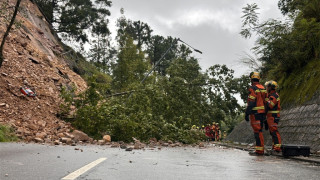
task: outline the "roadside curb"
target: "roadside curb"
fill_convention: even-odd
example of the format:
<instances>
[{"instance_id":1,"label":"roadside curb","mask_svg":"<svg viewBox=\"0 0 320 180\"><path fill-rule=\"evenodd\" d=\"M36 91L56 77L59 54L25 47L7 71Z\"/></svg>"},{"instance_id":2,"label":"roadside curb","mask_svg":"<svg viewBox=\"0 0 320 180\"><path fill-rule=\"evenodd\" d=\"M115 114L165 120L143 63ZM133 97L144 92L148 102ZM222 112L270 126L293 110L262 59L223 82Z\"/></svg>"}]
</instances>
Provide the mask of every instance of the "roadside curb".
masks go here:
<instances>
[{"instance_id":1,"label":"roadside curb","mask_svg":"<svg viewBox=\"0 0 320 180\"><path fill-rule=\"evenodd\" d=\"M290 159L298 161L313 163L320 165L320 157L318 157L314 155L311 154L309 157L298 156L288 157L283 157L282 154L276 155L273 154L269 156L275 156L280 157L286 159ZM250 151L250 148L247 148L248 145L244 145L236 144L221 142L217 142L216 144L230 148L238 149L241 150L246 151Z\"/></svg>"}]
</instances>

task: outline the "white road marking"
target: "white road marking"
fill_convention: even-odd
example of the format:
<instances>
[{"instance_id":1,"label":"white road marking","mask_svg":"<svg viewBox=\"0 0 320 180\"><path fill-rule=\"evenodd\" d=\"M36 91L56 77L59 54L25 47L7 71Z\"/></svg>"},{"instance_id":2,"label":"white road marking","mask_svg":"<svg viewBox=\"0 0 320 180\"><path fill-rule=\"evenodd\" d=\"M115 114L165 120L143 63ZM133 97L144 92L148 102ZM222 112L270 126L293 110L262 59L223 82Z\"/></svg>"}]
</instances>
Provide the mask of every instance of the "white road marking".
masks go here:
<instances>
[{"instance_id":1,"label":"white road marking","mask_svg":"<svg viewBox=\"0 0 320 180\"><path fill-rule=\"evenodd\" d=\"M108 158L101 158L94 161L87 165L75 171L61 179L62 180L73 180L75 179L86 172L94 167L107 159Z\"/></svg>"}]
</instances>

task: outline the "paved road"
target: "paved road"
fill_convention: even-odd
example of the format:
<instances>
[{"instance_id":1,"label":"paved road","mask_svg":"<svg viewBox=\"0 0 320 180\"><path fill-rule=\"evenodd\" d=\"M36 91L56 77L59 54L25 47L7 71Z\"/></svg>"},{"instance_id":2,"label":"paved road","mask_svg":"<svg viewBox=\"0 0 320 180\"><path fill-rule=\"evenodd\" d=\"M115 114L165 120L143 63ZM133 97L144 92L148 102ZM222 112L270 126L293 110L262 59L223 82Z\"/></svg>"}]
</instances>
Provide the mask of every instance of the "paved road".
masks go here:
<instances>
[{"instance_id":1,"label":"paved road","mask_svg":"<svg viewBox=\"0 0 320 180\"><path fill-rule=\"evenodd\" d=\"M203 149L189 147L187 148L170 148L138 150L128 152L121 149L98 146L76 146L84 151L82 152L71 146L52 146L33 144L7 143L0 143L0 180L58 180L63 178L82 167L102 158L108 158L75 179L78 180L97 180L132 179L136 180L145 179L157 179L174 180L181 179L185 180L192 179L319 179L320 173L320 167L309 163L304 163L272 156L257 157L253 156L249 156L247 152L234 149L227 149L224 147L210 147Z\"/></svg>"}]
</instances>

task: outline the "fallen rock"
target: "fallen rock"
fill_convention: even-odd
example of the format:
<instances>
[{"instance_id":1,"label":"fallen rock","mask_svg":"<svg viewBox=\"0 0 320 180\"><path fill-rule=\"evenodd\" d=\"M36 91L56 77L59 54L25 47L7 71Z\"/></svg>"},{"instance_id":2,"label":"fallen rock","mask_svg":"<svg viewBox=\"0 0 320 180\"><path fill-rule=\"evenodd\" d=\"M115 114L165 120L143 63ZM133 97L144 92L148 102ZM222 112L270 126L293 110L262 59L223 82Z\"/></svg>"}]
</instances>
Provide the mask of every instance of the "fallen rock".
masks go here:
<instances>
[{"instance_id":1,"label":"fallen rock","mask_svg":"<svg viewBox=\"0 0 320 180\"><path fill-rule=\"evenodd\" d=\"M69 145L73 144L72 143L72 139L70 138L63 137L62 139L61 137L61 142L64 143L65 143Z\"/></svg>"},{"instance_id":2,"label":"fallen rock","mask_svg":"<svg viewBox=\"0 0 320 180\"><path fill-rule=\"evenodd\" d=\"M60 142L57 140L55 140L54 143L54 145L60 145Z\"/></svg>"},{"instance_id":3,"label":"fallen rock","mask_svg":"<svg viewBox=\"0 0 320 180\"><path fill-rule=\"evenodd\" d=\"M105 144L105 140L98 140L98 145L104 145Z\"/></svg>"},{"instance_id":4,"label":"fallen rock","mask_svg":"<svg viewBox=\"0 0 320 180\"><path fill-rule=\"evenodd\" d=\"M116 148L120 146L120 144L118 143L114 143L110 146L113 148Z\"/></svg>"},{"instance_id":5,"label":"fallen rock","mask_svg":"<svg viewBox=\"0 0 320 180\"><path fill-rule=\"evenodd\" d=\"M134 144L134 149L141 149L141 147L139 143L135 143L137 144Z\"/></svg>"},{"instance_id":6,"label":"fallen rock","mask_svg":"<svg viewBox=\"0 0 320 180\"><path fill-rule=\"evenodd\" d=\"M151 142L156 143L157 143L157 139L156 138L152 138L148 141L151 143Z\"/></svg>"},{"instance_id":7,"label":"fallen rock","mask_svg":"<svg viewBox=\"0 0 320 180\"><path fill-rule=\"evenodd\" d=\"M75 138L75 136L69 133L65 132L63 133L65 136L66 137L73 139Z\"/></svg>"},{"instance_id":8,"label":"fallen rock","mask_svg":"<svg viewBox=\"0 0 320 180\"><path fill-rule=\"evenodd\" d=\"M128 148L127 147L125 151L132 151L134 149L131 147Z\"/></svg>"},{"instance_id":9,"label":"fallen rock","mask_svg":"<svg viewBox=\"0 0 320 180\"><path fill-rule=\"evenodd\" d=\"M29 123L28 128L34 130L38 130L38 126L37 126L34 124L30 124Z\"/></svg>"},{"instance_id":10,"label":"fallen rock","mask_svg":"<svg viewBox=\"0 0 320 180\"><path fill-rule=\"evenodd\" d=\"M176 144L170 144L170 147L176 147Z\"/></svg>"},{"instance_id":11,"label":"fallen rock","mask_svg":"<svg viewBox=\"0 0 320 180\"><path fill-rule=\"evenodd\" d=\"M36 137L39 138L43 139L48 135L44 132L40 132L42 133L36 133Z\"/></svg>"},{"instance_id":12,"label":"fallen rock","mask_svg":"<svg viewBox=\"0 0 320 180\"><path fill-rule=\"evenodd\" d=\"M124 144L121 144L120 147L122 149L126 149L128 147Z\"/></svg>"},{"instance_id":13,"label":"fallen rock","mask_svg":"<svg viewBox=\"0 0 320 180\"><path fill-rule=\"evenodd\" d=\"M103 140L105 140L105 142L111 142L111 136L109 135L105 135L104 137L103 135Z\"/></svg>"},{"instance_id":14,"label":"fallen rock","mask_svg":"<svg viewBox=\"0 0 320 180\"><path fill-rule=\"evenodd\" d=\"M75 140L77 141L81 141L85 142L90 140L89 136L86 134L78 130L74 130L72 133L72 135L73 135Z\"/></svg>"},{"instance_id":15,"label":"fallen rock","mask_svg":"<svg viewBox=\"0 0 320 180\"><path fill-rule=\"evenodd\" d=\"M59 133L56 135L60 138L61 138L65 137L64 133Z\"/></svg>"},{"instance_id":16,"label":"fallen rock","mask_svg":"<svg viewBox=\"0 0 320 180\"><path fill-rule=\"evenodd\" d=\"M38 138L34 138L34 141L37 143L43 143L45 141L43 139L36 137Z\"/></svg>"},{"instance_id":17,"label":"fallen rock","mask_svg":"<svg viewBox=\"0 0 320 180\"><path fill-rule=\"evenodd\" d=\"M169 143L163 143L162 146L166 146L165 147L169 146Z\"/></svg>"},{"instance_id":18,"label":"fallen rock","mask_svg":"<svg viewBox=\"0 0 320 180\"><path fill-rule=\"evenodd\" d=\"M205 147L204 143L202 142L200 142L199 145L200 149L201 148Z\"/></svg>"}]
</instances>

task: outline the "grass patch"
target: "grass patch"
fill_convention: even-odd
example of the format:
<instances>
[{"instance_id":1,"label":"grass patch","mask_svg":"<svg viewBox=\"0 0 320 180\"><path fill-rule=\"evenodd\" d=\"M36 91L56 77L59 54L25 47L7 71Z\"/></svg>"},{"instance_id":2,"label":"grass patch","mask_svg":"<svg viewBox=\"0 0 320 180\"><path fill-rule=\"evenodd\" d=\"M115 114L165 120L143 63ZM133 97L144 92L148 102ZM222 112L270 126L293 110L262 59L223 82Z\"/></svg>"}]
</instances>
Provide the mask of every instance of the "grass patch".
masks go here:
<instances>
[{"instance_id":1,"label":"grass patch","mask_svg":"<svg viewBox=\"0 0 320 180\"><path fill-rule=\"evenodd\" d=\"M15 134L13 129L9 127L4 125L0 125L0 142L6 142L17 141L18 139L16 135Z\"/></svg>"},{"instance_id":2,"label":"grass patch","mask_svg":"<svg viewBox=\"0 0 320 180\"><path fill-rule=\"evenodd\" d=\"M309 63L304 67L300 69L295 71L288 76L287 77L283 77L279 82L281 86L280 92L281 100L281 105L284 106L295 104L295 105L300 104L302 104L312 99L312 98L319 89L320 87L319 78L320 80L320 61L319 59L315 59Z\"/></svg>"}]
</instances>

